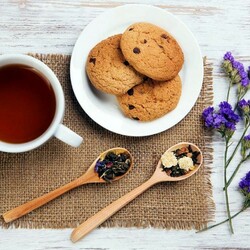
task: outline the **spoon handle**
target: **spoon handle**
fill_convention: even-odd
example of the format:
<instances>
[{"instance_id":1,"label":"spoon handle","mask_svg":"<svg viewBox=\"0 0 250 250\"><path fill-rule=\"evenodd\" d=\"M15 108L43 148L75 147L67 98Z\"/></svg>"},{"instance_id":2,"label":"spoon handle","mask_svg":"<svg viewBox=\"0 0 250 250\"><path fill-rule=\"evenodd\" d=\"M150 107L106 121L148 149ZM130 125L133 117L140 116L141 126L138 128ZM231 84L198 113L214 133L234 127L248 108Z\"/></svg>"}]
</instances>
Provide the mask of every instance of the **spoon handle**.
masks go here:
<instances>
[{"instance_id":1,"label":"spoon handle","mask_svg":"<svg viewBox=\"0 0 250 250\"><path fill-rule=\"evenodd\" d=\"M71 238L72 242L76 242L77 241L99 226L100 225L110 217L142 193L157 182L154 179L150 178L150 179L138 187L128 193L115 201L88 219L72 231Z\"/></svg>"},{"instance_id":2,"label":"spoon handle","mask_svg":"<svg viewBox=\"0 0 250 250\"><path fill-rule=\"evenodd\" d=\"M3 218L6 223L8 223L23 216L47 203L52 200L58 197L68 191L74 188L83 184L83 176L63 186L56 189L55 190L43 195L43 196L36 198L33 200L19 206L3 214Z\"/></svg>"}]
</instances>

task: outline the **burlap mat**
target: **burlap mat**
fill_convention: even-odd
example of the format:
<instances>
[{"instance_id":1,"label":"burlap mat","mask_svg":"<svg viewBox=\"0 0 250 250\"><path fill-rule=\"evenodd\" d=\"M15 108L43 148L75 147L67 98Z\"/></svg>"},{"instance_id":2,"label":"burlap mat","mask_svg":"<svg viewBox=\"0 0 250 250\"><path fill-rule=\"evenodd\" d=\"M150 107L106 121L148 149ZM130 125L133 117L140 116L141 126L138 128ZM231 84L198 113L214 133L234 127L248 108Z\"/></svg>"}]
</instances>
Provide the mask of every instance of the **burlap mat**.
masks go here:
<instances>
[{"instance_id":1,"label":"burlap mat","mask_svg":"<svg viewBox=\"0 0 250 250\"><path fill-rule=\"evenodd\" d=\"M205 154L205 163L194 176L184 181L176 183L164 183L158 184L148 190L109 219L103 226L109 226L144 227L148 226L179 229L202 228L213 218L214 210L214 204L212 198L211 184L209 179L210 173L209 165L212 161L212 151L210 147L211 137L206 135L201 120L201 113L204 107L212 103L212 66L205 63L205 75L202 92L196 104L188 116L177 125L170 129L154 136L138 138L121 136L105 130L90 119L81 108L75 98L71 87L69 74L70 56L56 55L33 55L46 63L57 75L64 89L66 98L66 110L64 124L71 128L85 138L84 143L77 149L67 145L54 138L42 147L31 152L16 154L0 153L0 210L1 214L19 205L44 194L75 179L85 172L89 166L99 153L109 148L120 146L128 148L134 156L135 164L134 169L124 178L111 184L88 184L71 191L42 207L10 224L17 227L32 228L57 228L74 227L112 202L147 180L152 174L161 155L170 146L181 141L188 141L199 145ZM0 224L3 227L9 227L2 220Z\"/></svg>"}]
</instances>

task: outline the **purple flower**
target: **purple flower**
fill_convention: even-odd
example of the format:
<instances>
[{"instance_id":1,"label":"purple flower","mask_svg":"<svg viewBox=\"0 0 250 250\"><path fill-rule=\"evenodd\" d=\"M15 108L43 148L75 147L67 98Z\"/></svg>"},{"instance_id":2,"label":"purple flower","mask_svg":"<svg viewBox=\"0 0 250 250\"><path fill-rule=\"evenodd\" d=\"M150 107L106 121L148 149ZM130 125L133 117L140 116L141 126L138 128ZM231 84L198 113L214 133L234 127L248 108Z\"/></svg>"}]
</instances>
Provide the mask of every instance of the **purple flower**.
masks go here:
<instances>
[{"instance_id":1,"label":"purple flower","mask_svg":"<svg viewBox=\"0 0 250 250\"><path fill-rule=\"evenodd\" d=\"M241 152L243 157L245 158L246 154L246 150L250 149L250 134L246 136L245 136L242 141L242 145Z\"/></svg>"},{"instance_id":2,"label":"purple flower","mask_svg":"<svg viewBox=\"0 0 250 250\"><path fill-rule=\"evenodd\" d=\"M245 196L249 196L250 192L250 170L246 175L246 176L242 178L239 184L239 186L242 192Z\"/></svg>"},{"instance_id":3,"label":"purple flower","mask_svg":"<svg viewBox=\"0 0 250 250\"><path fill-rule=\"evenodd\" d=\"M221 102L219 105L219 109L217 112L213 107L209 107L204 110L202 114L205 124L206 127L215 129L222 134L223 137L226 136L229 138L233 135L233 133L236 129L236 124L239 120L239 116L232 110L232 106L227 102Z\"/></svg>"},{"instance_id":4,"label":"purple flower","mask_svg":"<svg viewBox=\"0 0 250 250\"><path fill-rule=\"evenodd\" d=\"M242 76L241 83L242 87L244 87L244 88L248 87L249 83L250 83L248 77L244 77L244 79Z\"/></svg>"},{"instance_id":5,"label":"purple flower","mask_svg":"<svg viewBox=\"0 0 250 250\"><path fill-rule=\"evenodd\" d=\"M202 116L205 122L205 126L209 128L213 128L214 126L213 127L214 121L214 109L213 107L209 107L207 108L203 111Z\"/></svg>"},{"instance_id":6,"label":"purple flower","mask_svg":"<svg viewBox=\"0 0 250 250\"><path fill-rule=\"evenodd\" d=\"M238 102L238 106L242 109L243 109L248 106L249 106L249 100L248 102L244 99L243 99Z\"/></svg>"},{"instance_id":7,"label":"purple flower","mask_svg":"<svg viewBox=\"0 0 250 250\"><path fill-rule=\"evenodd\" d=\"M231 52L226 52L226 54L224 56L224 60L227 60L231 62L232 64L234 61L234 57L233 57Z\"/></svg>"},{"instance_id":8,"label":"purple flower","mask_svg":"<svg viewBox=\"0 0 250 250\"><path fill-rule=\"evenodd\" d=\"M228 102L224 101L220 103L219 106L220 109L232 109L232 107Z\"/></svg>"},{"instance_id":9,"label":"purple flower","mask_svg":"<svg viewBox=\"0 0 250 250\"><path fill-rule=\"evenodd\" d=\"M214 128L213 123L214 125L213 119L213 115L209 116L205 119L205 126L208 128Z\"/></svg>"},{"instance_id":10,"label":"purple flower","mask_svg":"<svg viewBox=\"0 0 250 250\"><path fill-rule=\"evenodd\" d=\"M235 124L240 121L238 120L240 119L238 115L232 110L232 106L227 102L225 101L220 103L219 108L220 108L218 112L219 114L223 115L226 120Z\"/></svg>"},{"instance_id":11,"label":"purple flower","mask_svg":"<svg viewBox=\"0 0 250 250\"><path fill-rule=\"evenodd\" d=\"M225 128L231 131L235 131L236 129L236 127L234 123L230 122L226 122L225 124Z\"/></svg>"},{"instance_id":12,"label":"purple flower","mask_svg":"<svg viewBox=\"0 0 250 250\"><path fill-rule=\"evenodd\" d=\"M248 68L248 78L250 81L250 65Z\"/></svg>"},{"instance_id":13,"label":"purple flower","mask_svg":"<svg viewBox=\"0 0 250 250\"><path fill-rule=\"evenodd\" d=\"M244 68L243 64L237 61L234 61L232 64L234 69L236 69L240 72L242 72L240 73L244 72Z\"/></svg>"},{"instance_id":14,"label":"purple flower","mask_svg":"<svg viewBox=\"0 0 250 250\"><path fill-rule=\"evenodd\" d=\"M239 101L237 105L238 107L239 112L242 117L247 116L249 116L250 108L250 100L246 101L247 100L243 99Z\"/></svg>"},{"instance_id":15,"label":"purple flower","mask_svg":"<svg viewBox=\"0 0 250 250\"><path fill-rule=\"evenodd\" d=\"M250 141L250 134L246 136L244 138L245 141Z\"/></svg>"},{"instance_id":16,"label":"purple flower","mask_svg":"<svg viewBox=\"0 0 250 250\"><path fill-rule=\"evenodd\" d=\"M202 115L205 120L207 116L212 114L214 112L214 108L210 106L208 108L204 109Z\"/></svg>"},{"instance_id":17,"label":"purple flower","mask_svg":"<svg viewBox=\"0 0 250 250\"><path fill-rule=\"evenodd\" d=\"M225 125L227 121L223 115L219 114L213 114L213 127L217 129L224 125L224 123Z\"/></svg>"},{"instance_id":18,"label":"purple flower","mask_svg":"<svg viewBox=\"0 0 250 250\"><path fill-rule=\"evenodd\" d=\"M237 61L234 61L232 64L234 69L237 69L239 73L240 72L241 74L245 73L244 67L242 63Z\"/></svg>"},{"instance_id":19,"label":"purple flower","mask_svg":"<svg viewBox=\"0 0 250 250\"><path fill-rule=\"evenodd\" d=\"M221 127L226 121L224 117L225 116L220 115L215 112L213 107L209 107L203 111L202 115L205 122L205 126L209 128L216 128L216 129Z\"/></svg>"},{"instance_id":20,"label":"purple flower","mask_svg":"<svg viewBox=\"0 0 250 250\"><path fill-rule=\"evenodd\" d=\"M237 84L240 83L243 88L249 87L248 86L249 84L250 74L248 70L248 75L246 72L244 68L243 64L235 60L231 52L227 52L224 56L224 61L222 65L232 82L233 83Z\"/></svg>"}]
</instances>

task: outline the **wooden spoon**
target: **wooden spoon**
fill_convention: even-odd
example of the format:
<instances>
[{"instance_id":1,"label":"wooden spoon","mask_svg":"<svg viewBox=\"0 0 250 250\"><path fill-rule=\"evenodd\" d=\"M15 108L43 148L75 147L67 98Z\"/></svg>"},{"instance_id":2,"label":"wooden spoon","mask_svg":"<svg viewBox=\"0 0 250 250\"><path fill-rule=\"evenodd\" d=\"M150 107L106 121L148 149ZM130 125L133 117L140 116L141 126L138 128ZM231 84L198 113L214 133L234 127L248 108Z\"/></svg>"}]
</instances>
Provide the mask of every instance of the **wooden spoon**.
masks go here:
<instances>
[{"instance_id":1,"label":"wooden spoon","mask_svg":"<svg viewBox=\"0 0 250 250\"><path fill-rule=\"evenodd\" d=\"M112 181L114 181L118 180L126 175L130 170L133 164L133 160L131 155L129 151L127 149L123 148L112 148L100 154L94 161L86 172L85 174L73 181L53 191L35 199L17 207L3 214L4 221L7 223L19 218L26 214L56 198L68 191L73 189L84 184L91 183L106 183L106 181L98 176L98 174L94 170L96 163L99 159L103 160L107 153L112 152L116 154L125 153L129 155L130 161L130 168L124 175L115 177Z\"/></svg>"},{"instance_id":2,"label":"wooden spoon","mask_svg":"<svg viewBox=\"0 0 250 250\"><path fill-rule=\"evenodd\" d=\"M195 145L191 143L183 142L175 145L171 147L166 151L174 151L183 147L187 147L190 145L193 151L197 151L200 152L198 159L199 164L194 170L190 171L186 174L178 177L172 177L168 175L163 171L162 166L161 159L158 163L155 171L151 178L141 185L120 198L109 205L88 219L72 231L71 237L72 243L77 241L99 226L110 217L130 202L138 196L149 188L157 183L162 182L170 181L172 182L184 180L190 177L197 172L201 165L202 165L203 159L202 153L200 149Z\"/></svg>"}]
</instances>

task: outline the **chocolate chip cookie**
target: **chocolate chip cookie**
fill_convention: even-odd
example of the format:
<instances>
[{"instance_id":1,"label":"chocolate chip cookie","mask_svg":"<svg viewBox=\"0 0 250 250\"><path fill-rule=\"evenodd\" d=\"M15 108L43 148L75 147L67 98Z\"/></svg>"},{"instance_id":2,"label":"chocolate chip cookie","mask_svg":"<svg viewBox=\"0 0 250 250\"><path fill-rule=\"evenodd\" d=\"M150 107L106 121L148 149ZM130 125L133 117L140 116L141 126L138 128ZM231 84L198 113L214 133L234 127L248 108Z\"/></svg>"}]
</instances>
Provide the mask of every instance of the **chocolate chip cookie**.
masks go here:
<instances>
[{"instance_id":1,"label":"chocolate chip cookie","mask_svg":"<svg viewBox=\"0 0 250 250\"><path fill-rule=\"evenodd\" d=\"M143 81L143 76L139 73L134 70L134 69L124 57L121 51L120 46L121 34L116 35L106 39L97 44L90 52L87 59L86 68L87 74L91 82L97 89L110 94L118 95L126 93L129 89Z\"/></svg>"},{"instance_id":2,"label":"chocolate chip cookie","mask_svg":"<svg viewBox=\"0 0 250 250\"><path fill-rule=\"evenodd\" d=\"M139 72L155 80L162 81L170 80L176 76L181 69L184 62L184 56L181 48L175 39L168 32L161 28L155 25L148 23L141 22L130 25L123 34L121 40L121 48L124 56L129 63L131 65Z\"/></svg>"},{"instance_id":3,"label":"chocolate chip cookie","mask_svg":"<svg viewBox=\"0 0 250 250\"><path fill-rule=\"evenodd\" d=\"M176 107L179 101L181 94L182 86L180 77L177 75L174 79L164 82L160 82L153 80L149 78L141 84L136 86L131 89L125 94L117 97L117 99L121 109L126 116L131 118L135 120L146 121L153 120L162 116L166 114L172 110Z\"/></svg>"}]
</instances>

